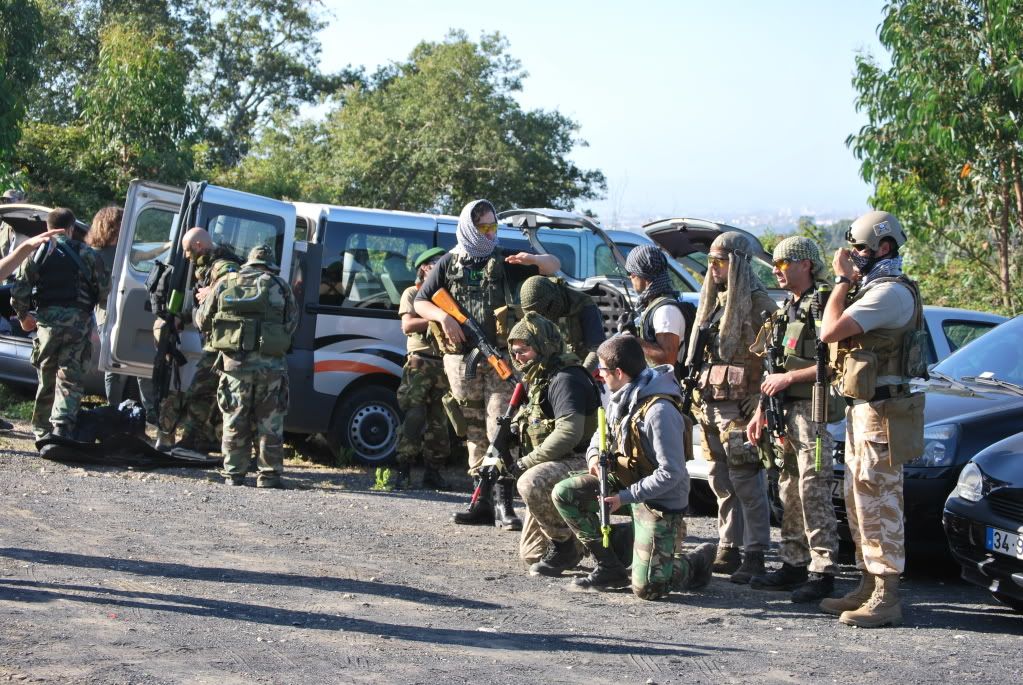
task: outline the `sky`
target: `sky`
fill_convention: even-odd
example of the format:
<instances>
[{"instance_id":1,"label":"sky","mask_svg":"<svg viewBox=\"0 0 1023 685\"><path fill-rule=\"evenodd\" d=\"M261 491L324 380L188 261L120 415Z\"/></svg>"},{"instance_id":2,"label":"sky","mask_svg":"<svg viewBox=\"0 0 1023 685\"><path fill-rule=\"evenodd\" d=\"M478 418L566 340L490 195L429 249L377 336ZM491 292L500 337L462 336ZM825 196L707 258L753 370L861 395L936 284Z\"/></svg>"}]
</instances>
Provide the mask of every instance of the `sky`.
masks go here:
<instances>
[{"instance_id":1,"label":"sky","mask_svg":"<svg viewBox=\"0 0 1023 685\"><path fill-rule=\"evenodd\" d=\"M866 120L855 108L856 93L851 83L858 51L886 60L876 36L884 0L822 1L783 0L695 2L536 0L502 3L433 0L429 2L324 0L329 25L322 33L322 68L327 71L363 64L371 73L378 65L404 60L419 41L441 41L451 28L463 29L473 39L498 30L510 41L509 51L529 73L517 98L524 109L555 109L580 124L579 137L589 143L570 154L577 166L603 170L609 185L605 200L579 202L576 209L593 208L607 225L634 226L657 217L701 217L743 225L781 225L803 214L826 220L851 217L867 209L871 188L859 177L859 164L844 143Z\"/></svg>"}]
</instances>

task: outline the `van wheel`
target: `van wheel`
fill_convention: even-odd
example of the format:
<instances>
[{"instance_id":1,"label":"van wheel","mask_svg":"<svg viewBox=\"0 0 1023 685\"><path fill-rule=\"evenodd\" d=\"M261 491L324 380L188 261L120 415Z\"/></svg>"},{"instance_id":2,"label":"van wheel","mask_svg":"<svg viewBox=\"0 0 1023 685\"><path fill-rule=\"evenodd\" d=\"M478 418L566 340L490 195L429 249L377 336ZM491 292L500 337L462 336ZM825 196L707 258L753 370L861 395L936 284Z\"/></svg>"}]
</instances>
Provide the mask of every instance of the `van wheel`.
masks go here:
<instances>
[{"instance_id":1,"label":"van wheel","mask_svg":"<svg viewBox=\"0 0 1023 685\"><path fill-rule=\"evenodd\" d=\"M395 392L385 387L368 386L356 390L342 400L330 429L329 445L336 458L341 458L346 447L354 461L370 465L381 465L389 463L395 458L401 424L401 415L398 408Z\"/></svg>"}]
</instances>

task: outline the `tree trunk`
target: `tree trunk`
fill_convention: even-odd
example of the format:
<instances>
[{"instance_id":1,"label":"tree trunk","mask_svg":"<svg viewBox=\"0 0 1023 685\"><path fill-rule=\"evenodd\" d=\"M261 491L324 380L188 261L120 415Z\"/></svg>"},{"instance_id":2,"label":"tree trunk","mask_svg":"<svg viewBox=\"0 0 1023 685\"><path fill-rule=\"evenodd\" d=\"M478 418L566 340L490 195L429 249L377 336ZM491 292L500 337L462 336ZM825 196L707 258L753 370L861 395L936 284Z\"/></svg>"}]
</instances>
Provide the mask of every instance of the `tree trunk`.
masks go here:
<instances>
[{"instance_id":1,"label":"tree trunk","mask_svg":"<svg viewBox=\"0 0 1023 685\"><path fill-rule=\"evenodd\" d=\"M1009 263L1010 237L1010 220L1012 184L1009 180L1005 162L1001 161L999 165L1002 182L1002 203L999 224L996 230L999 267L999 282L1002 298L1002 303L1007 312L1015 315L1015 309L1012 297L1011 286L1011 275Z\"/></svg>"}]
</instances>

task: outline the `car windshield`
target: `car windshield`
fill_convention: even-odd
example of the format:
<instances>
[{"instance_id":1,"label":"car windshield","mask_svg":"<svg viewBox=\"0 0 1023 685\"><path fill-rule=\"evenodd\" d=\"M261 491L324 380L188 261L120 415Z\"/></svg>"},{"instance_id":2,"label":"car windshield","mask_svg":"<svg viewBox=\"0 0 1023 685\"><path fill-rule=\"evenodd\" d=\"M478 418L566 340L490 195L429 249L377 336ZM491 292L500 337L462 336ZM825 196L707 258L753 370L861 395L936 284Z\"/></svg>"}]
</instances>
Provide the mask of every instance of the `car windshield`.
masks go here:
<instances>
[{"instance_id":1,"label":"car windshield","mask_svg":"<svg viewBox=\"0 0 1023 685\"><path fill-rule=\"evenodd\" d=\"M1023 385L1023 348L1018 344L1023 334L1023 316L1017 316L959 349L934 367L934 371L952 378L972 382L977 378L983 376L988 380L995 379L1018 385Z\"/></svg>"}]
</instances>

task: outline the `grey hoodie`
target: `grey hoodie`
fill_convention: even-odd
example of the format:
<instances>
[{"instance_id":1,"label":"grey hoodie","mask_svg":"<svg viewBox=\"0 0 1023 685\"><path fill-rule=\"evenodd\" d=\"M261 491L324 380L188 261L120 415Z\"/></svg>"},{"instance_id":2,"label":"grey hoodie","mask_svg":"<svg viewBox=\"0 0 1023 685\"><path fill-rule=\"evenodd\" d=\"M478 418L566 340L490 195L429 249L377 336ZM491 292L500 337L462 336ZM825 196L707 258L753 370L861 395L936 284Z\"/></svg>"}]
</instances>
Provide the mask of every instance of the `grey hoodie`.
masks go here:
<instances>
[{"instance_id":1,"label":"grey hoodie","mask_svg":"<svg viewBox=\"0 0 1023 685\"><path fill-rule=\"evenodd\" d=\"M688 506L689 476L685 464L683 439L684 423L680 412L667 401L659 400L647 411L645 419L640 425L640 432L643 438L645 453L656 462L656 471L618 493L623 503L643 502L655 509L663 511L682 511ZM623 444L629 419L641 399L656 394L672 395L681 399L680 389L670 364L645 369L628 384L612 394L607 411L612 448L616 450ZM599 434L595 433L587 450L588 463L594 463L599 453Z\"/></svg>"}]
</instances>

